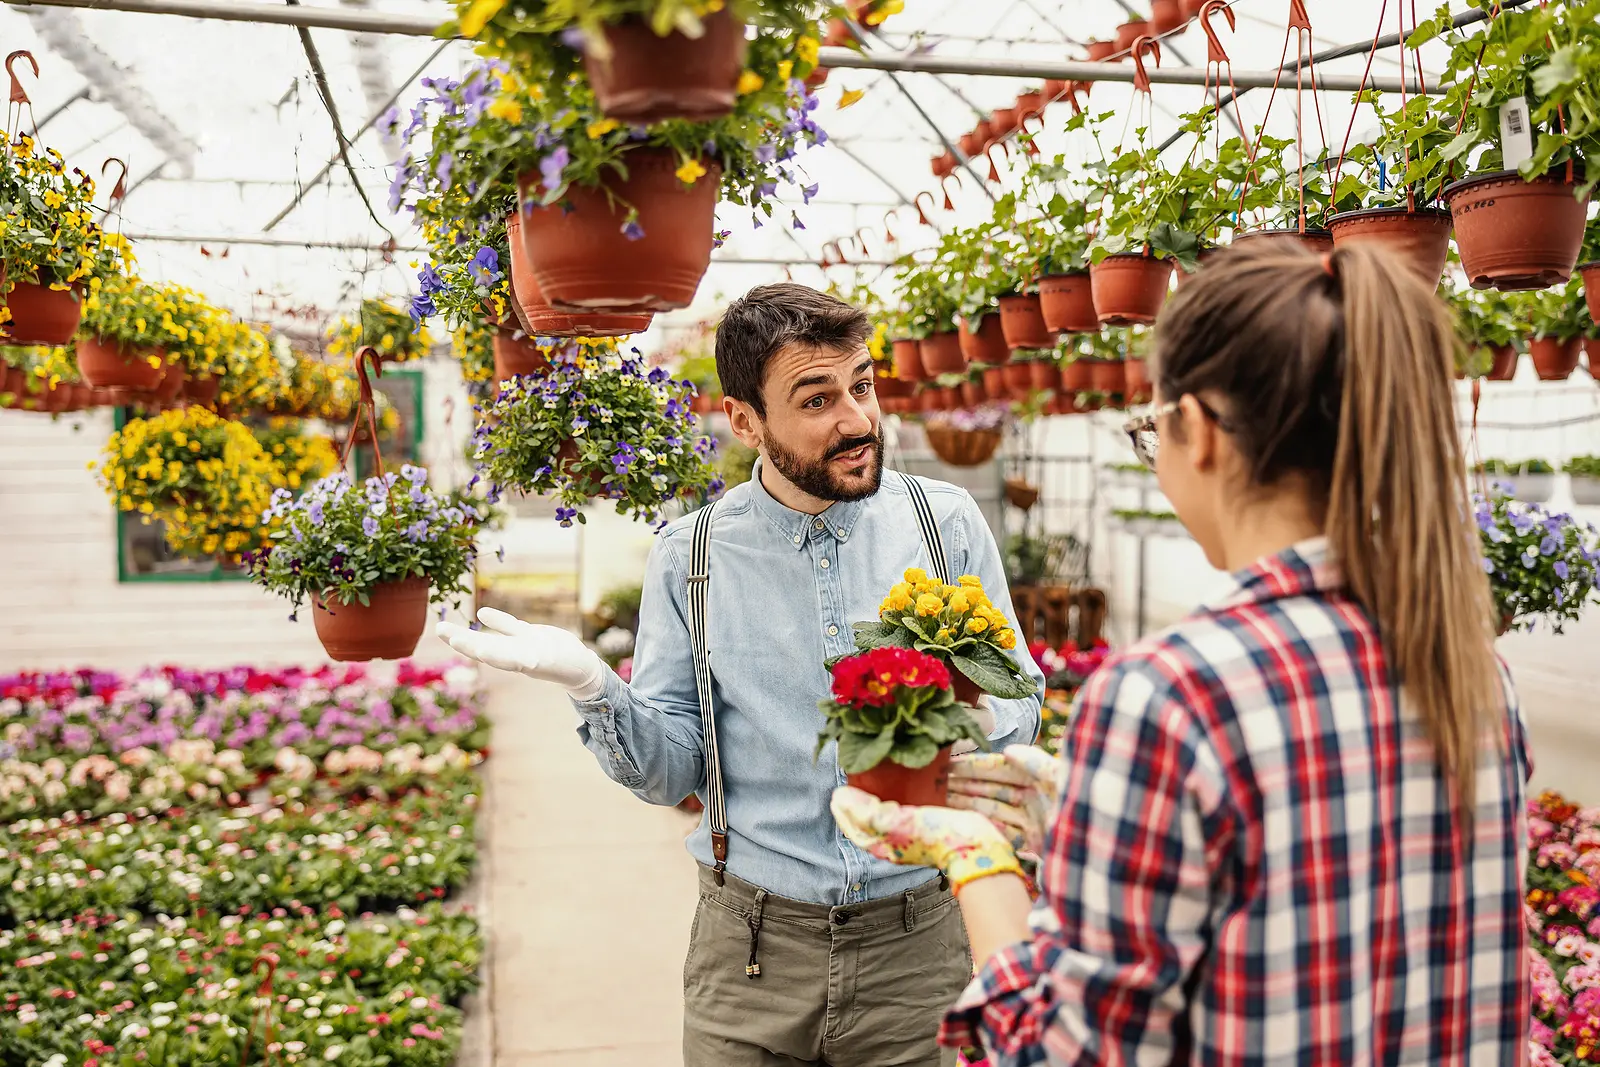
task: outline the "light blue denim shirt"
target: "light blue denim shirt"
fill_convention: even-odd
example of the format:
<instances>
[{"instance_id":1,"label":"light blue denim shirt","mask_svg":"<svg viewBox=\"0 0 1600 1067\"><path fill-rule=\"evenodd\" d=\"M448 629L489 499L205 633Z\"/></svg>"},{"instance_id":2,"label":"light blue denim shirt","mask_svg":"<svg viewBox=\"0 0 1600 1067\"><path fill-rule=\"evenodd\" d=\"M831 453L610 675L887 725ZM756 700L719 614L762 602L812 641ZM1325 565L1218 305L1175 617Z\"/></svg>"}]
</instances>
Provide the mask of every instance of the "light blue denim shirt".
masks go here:
<instances>
[{"instance_id":1,"label":"light blue denim shirt","mask_svg":"<svg viewBox=\"0 0 1600 1067\"><path fill-rule=\"evenodd\" d=\"M788 899L832 906L891 896L916 887L932 877L928 869L893 865L865 854L841 835L829 810L830 793L845 780L832 745L812 762L831 681L824 661L853 651L852 622L875 619L880 602L909 566L931 567L902 474L886 470L879 493L862 501L836 503L816 517L780 505L761 485L759 464L750 481L731 490L717 506L713 522L707 633L729 826L727 870L735 876ZM609 776L653 804L674 805L692 793L704 800L707 783L687 615L687 580L693 515L666 526L652 547L644 583L631 686L606 670L601 696L575 704L583 720L578 733ZM977 504L965 489L921 478L939 524L952 575L976 574L997 608L1016 623L999 551ZM1019 642L1013 658L1039 685L1039 695L1021 700L993 701L995 746L1034 740L1040 723L1043 676ZM712 864L709 824L705 818L688 840L689 851L701 864Z\"/></svg>"}]
</instances>

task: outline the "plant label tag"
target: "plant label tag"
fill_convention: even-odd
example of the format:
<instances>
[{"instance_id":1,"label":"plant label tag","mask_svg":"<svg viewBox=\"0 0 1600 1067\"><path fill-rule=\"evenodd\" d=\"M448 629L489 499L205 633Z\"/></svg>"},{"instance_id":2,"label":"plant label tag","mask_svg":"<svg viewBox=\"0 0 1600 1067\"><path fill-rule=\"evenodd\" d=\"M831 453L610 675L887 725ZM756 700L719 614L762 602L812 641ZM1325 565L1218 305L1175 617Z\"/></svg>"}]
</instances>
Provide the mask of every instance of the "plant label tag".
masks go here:
<instances>
[{"instance_id":1,"label":"plant label tag","mask_svg":"<svg viewBox=\"0 0 1600 1067\"><path fill-rule=\"evenodd\" d=\"M1521 164L1533 157L1533 143L1528 105L1525 98L1520 96L1510 99L1499 108L1499 116L1503 167L1507 170L1517 170Z\"/></svg>"}]
</instances>

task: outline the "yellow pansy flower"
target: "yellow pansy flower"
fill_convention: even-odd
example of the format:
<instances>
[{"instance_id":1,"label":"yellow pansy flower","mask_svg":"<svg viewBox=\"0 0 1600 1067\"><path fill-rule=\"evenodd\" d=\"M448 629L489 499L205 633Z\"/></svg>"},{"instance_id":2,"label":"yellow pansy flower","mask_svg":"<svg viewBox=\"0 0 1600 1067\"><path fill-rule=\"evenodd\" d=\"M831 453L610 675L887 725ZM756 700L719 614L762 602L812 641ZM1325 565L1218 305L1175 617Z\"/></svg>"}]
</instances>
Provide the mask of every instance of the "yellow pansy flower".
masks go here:
<instances>
[{"instance_id":1,"label":"yellow pansy flower","mask_svg":"<svg viewBox=\"0 0 1600 1067\"><path fill-rule=\"evenodd\" d=\"M815 38L808 35L797 38L795 46L795 55L800 62L815 65L819 56L820 42Z\"/></svg>"},{"instance_id":2,"label":"yellow pansy flower","mask_svg":"<svg viewBox=\"0 0 1600 1067\"><path fill-rule=\"evenodd\" d=\"M497 98L487 109L489 115L514 125L522 122L523 112L522 105L513 99L501 96Z\"/></svg>"},{"instance_id":3,"label":"yellow pansy flower","mask_svg":"<svg viewBox=\"0 0 1600 1067\"><path fill-rule=\"evenodd\" d=\"M740 74L737 85L737 91L739 95L747 95L760 90L765 84L764 78L750 70L745 70Z\"/></svg>"},{"instance_id":4,"label":"yellow pansy flower","mask_svg":"<svg viewBox=\"0 0 1600 1067\"><path fill-rule=\"evenodd\" d=\"M475 39L489 21L505 6L506 0L474 0L462 17L459 25L461 34L466 37Z\"/></svg>"},{"instance_id":5,"label":"yellow pansy flower","mask_svg":"<svg viewBox=\"0 0 1600 1067\"><path fill-rule=\"evenodd\" d=\"M676 177L684 183L692 185L699 178L707 174L705 169L697 159L687 159L675 172Z\"/></svg>"},{"instance_id":6,"label":"yellow pansy flower","mask_svg":"<svg viewBox=\"0 0 1600 1067\"><path fill-rule=\"evenodd\" d=\"M597 139L619 128L620 124L617 120L608 118L592 121L586 127L587 136L591 139Z\"/></svg>"},{"instance_id":7,"label":"yellow pansy flower","mask_svg":"<svg viewBox=\"0 0 1600 1067\"><path fill-rule=\"evenodd\" d=\"M793 60L783 60L778 65L778 74L781 81L786 82L792 77L793 67Z\"/></svg>"}]
</instances>

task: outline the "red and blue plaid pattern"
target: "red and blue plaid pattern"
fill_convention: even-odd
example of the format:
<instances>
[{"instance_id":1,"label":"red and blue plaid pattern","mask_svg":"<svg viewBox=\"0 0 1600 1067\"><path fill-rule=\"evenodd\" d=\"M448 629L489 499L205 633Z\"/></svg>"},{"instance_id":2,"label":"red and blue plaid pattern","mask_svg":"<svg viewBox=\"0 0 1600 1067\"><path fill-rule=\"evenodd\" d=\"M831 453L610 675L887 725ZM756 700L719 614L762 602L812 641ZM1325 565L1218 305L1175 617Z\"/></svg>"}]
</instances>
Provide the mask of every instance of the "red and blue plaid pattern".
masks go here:
<instances>
[{"instance_id":1,"label":"red and blue plaid pattern","mask_svg":"<svg viewBox=\"0 0 1600 1067\"><path fill-rule=\"evenodd\" d=\"M1470 841L1452 814L1451 791L1415 716L1403 714L1373 619L1343 592L1324 539L1314 539L1243 571L1226 599L1111 659L1085 686L1062 744L1069 776L1060 814L1046 844L1032 939L999 954L983 969L945 1020L943 1044L985 1047L996 1067L1038 1064L1229 1065L1516 1064L1527 1056L1529 986L1522 899L1528 760L1522 722L1509 686L1503 731L1483 745Z\"/></svg>"}]
</instances>

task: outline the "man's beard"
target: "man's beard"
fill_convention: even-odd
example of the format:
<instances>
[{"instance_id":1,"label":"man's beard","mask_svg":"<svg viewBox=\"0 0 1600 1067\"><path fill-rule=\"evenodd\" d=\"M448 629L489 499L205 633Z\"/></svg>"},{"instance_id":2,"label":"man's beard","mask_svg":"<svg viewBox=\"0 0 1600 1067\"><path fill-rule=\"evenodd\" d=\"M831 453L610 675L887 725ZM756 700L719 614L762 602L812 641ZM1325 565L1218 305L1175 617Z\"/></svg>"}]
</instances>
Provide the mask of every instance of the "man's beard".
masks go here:
<instances>
[{"instance_id":1,"label":"man's beard","mask_svg":"<svg viewBox=\"0 0 1600 1067\"><path fill-rule=\"evenodd\" d=\"M785 449L770 439L764 442L766 458L794 487L817 499L844 502L860 500L875 494L880 487L884 454L881 428L876 435L846 439L830 449L821 460L809 460ZM867 481L861 485L845 484L832 468L832 459L863 446L871 446L867 463Z\"/></svg>"}]
</instances>

